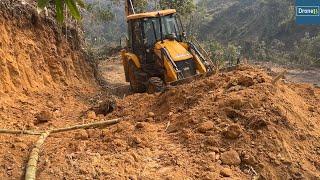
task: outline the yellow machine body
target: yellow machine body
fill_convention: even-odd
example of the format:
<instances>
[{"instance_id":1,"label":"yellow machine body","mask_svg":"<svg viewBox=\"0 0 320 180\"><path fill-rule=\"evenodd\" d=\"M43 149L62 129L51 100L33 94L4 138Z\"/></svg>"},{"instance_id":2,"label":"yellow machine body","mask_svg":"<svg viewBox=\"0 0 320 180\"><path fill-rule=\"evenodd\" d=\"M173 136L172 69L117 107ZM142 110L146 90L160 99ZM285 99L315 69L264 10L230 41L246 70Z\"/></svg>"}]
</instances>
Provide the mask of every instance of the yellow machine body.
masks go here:
<instances>
[{"instance_id":1,"label":"yellow machine body","mask_svg":"<svg viewBox=\"0 0 320 180\"><path fill-rule=\"evenodd\" d=\"M195 61L196 65L197 72L200 74L203 74L207 72L207 69L203 63L201 62L200 57L193 53L188 51L189 46L185 43L178 42L174 40L165 40L162 42L160 41L156 43L154 48L153 50L156 55L160 58L161 58L161 50L163 48L167 48L170 55L175 62L189 59L193 59ZM163 63L166 70L165 78L165 82L168 83L172 82L177 81L179 80L176 71L170 62L170 60L166 57L162 57L163 58ZM137 55L134 54L130 52L124 50L122 53L123 65L127 70L129 61L133 62L135 66L140 70L141 66L140 60Z\"/></svg>"},{"instance_id":2,"label":"yellow machine body","mask_svg":"<svg viewBox=\"0 0 320 180\"><path fill-rule=\"evenodd\" d=\"M127 0L126 8L128 27L128 41L127 48L121 52L126 79L130 84L134 92L144 92L149 89L155 89L155 86L166 85L196 76L206 74L212 70L208 62L197 47L191 42L187 42L185 34L180 18L180 25L177 19L176 10L170 9L152 12L140 13L136 14L131 0Z\"/></svg>"}]
</instances>

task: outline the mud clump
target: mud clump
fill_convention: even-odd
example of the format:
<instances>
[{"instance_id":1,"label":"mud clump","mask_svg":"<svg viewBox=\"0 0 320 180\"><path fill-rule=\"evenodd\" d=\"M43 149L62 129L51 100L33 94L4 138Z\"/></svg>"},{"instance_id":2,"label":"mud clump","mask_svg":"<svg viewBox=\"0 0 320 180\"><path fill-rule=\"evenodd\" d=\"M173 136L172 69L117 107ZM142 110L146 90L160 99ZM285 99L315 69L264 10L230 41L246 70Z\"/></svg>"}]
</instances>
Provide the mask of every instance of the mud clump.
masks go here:
<instances>
[{"instance_id":1,"label":"mud clump","mask_svg":"<svg viewBox=\"0 0 320 180\"><path fill-rule=\"evenodd\" d=\"M148 112L148 118L154 118L155 116L154 112Z\"/></svg>"},{"instance_id":2,"label":"mud clump","mask_svg":"<svg viewBox=\"0 0 320 180\"><path fill-rule=\"evenodd\" d=\"M207 121L205 122L199 125L201 126L198 127L198 131L201 133L206 133L208 131L212 130L214 127L214 123L210 121Z\"/></svg>"},{"instance_id":3,"label":"mud clump","mask_svg":"<svg viewBox=\"0 0 320 180\"><path fill-rule=\"evenodd\" d=\"M88 140L89 136L86 130L80 129L82 130L78 130L75 134L75 139L78 140Z\"/></svg>"},{"instance_id":4,"label":"mud clump","mask_svg":"<svg viewBox=\"0 0 320 180\"><path fill-rule=\"evenodd\" d=\"M86 118L89 119L97 119L97 115L96 115L95 111L91 111L91 110L87 112L86 113Z\"/></svg>"},{"instance_id":5,"label":"mud clump","mask_svg":"<svg viewBox=\"0 0 320 180\"><path fill-rule=\"evenodd\" d=\"M230 165L238 165L242 162L241 161L239 154L238 155L237 151L233 150L228 150L230 151L227 151L223 153L222 153L220 158L223 164Z\"/></svg>"},{"instance_id":6,"label":"mud clump","mask_svg":"<svg viewBox=\"0 0 320 180\"><path fill-rule=\"evenodd\" d=\"M45 110L37 114L36 115L35 117L36 119L34 123L36 125L44 123L50 122L54 117L53 113Z\"/></svg>"},{"instance_id":7,"label":"mud clump","mask_svg":"<svg viewBox=\"0 0 320 180\"><path fill-rule=\"evenodd\" d=\"M96 112L95 113L96 115L100 115L100 114L105 116L106 115L110 113L115 110L116 106L116 102L114 98L110 96L104 100L100 100L96 106L90 109L90 111Z\"/></svg>"},{"instance_id":8,"label":"mud clump","mask_svg":"<svg viewBox=\"0 0 320 180\"><path fill-rule=\"evenodd\" d=\"M232 170L228 168L223 168L220 172L220 174L224 177L231 177L232 175Z\"/></svg>"},{"instance_id":9,"label":"mud clump","mask_svg":"<svg viewBox=\"0 0 320 180\"><path fill-rule=\"evenodd\" d=\"M232 124L234 125L230 125L224 132L223 130L223 134L226 138L231 139L236 139L240 137L242 133L242 130L240 126L236 124Z\"/></svg>"}]
</instances>

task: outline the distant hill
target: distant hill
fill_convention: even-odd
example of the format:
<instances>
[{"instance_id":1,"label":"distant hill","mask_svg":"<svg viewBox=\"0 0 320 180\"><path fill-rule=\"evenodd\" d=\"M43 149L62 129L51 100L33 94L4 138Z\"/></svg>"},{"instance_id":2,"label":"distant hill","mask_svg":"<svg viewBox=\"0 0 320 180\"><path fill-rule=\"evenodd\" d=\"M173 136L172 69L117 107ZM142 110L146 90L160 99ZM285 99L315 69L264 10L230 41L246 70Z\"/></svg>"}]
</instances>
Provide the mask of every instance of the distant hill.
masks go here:
<instances>
[{"instance_id":1,"label":"distant hill","mask_svg":"<svg viewBox=\"0 0 320 180\"><path fill-rule=\"evenodd\" d=\"M294 9L294 2L291 0L233 0L224 2L221 0L212 0L207 2L210 6L210 3L213 7L208 6L207 15L212 18L209 21L204 23L200 30L201 34L205 34L202 38L213 37L223 41L254 40L263 40L267 42L271 41L273 39L278 39L287 42L290 44L295 40L304 37L306 31L312 36L313 36L320 32L320 27L302 26L298 26L295 24ZM217 4L221 2L221 5Z\"/></svg>"},{"instance_id":2,"label":"distant hill","mask_svg":"<svg viewBox=\"0 0 320 180\"><path fill-rule=\"evenodd\" d=\"M216 40L225 45L230 43L244 47L244 52L248 54L251 58L267 60L274 59L278 61L285 61L289 59L296 62L302 63L306 62L311 63L320 59L320 26L299 26L295 24L295 13L294 0L195 0L197 9L194 14L187 15L183 18L184 22L187 26L188 33L198 35L198 38L204 42L208 42ZM106 46L115 46L119 45L120 38L126 37L126 21L124 15L124 5L123 1L104 1L86 0L87 3L93 5L93 11L84 14L83 23L87 42L95 48L104 48ZM101 10L109 10L114 14L114 18L110 21L97 21L96 17Z\"/></svg>"},{"instance_id":3,"label":"distant hill","mask_svg":"<svg viewBox=\"0 0 320 180\"><path fill-rule=\"evenodd\" d=\"M199 38L205 41L212 39L215 39L223 43L234 42L242 44L245 42L265 42L267 47L273 43L276 40L283 43L283 50L288 51L294 50L296 43L300 41L303 38L307 36L312 38L320 34L320 26L299 26L295 24L295 13L294 0L204 0L199 2L199 5L206 7L206 17L199 30L201 36Z\"/></svg>"}]
</instances>

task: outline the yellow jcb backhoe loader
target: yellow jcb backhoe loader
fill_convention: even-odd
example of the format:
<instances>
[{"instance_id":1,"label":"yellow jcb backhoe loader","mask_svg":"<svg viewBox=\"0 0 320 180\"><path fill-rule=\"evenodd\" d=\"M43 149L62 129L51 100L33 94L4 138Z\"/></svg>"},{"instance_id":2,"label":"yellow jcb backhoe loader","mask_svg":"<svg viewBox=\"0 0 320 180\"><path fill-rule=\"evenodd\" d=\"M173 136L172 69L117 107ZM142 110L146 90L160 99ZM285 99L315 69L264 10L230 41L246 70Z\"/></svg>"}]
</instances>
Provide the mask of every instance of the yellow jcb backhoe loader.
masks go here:
<instances>
[{"instance_id":1,"label":"yellow jcb backhoe loader","mask_svg":"<svg viewBox=\"0 0 320 180\"><path fill-rule=\"evenodd\" d=\"M162 10L154 12L136 13L131 0L126 0L126 11L128 27L128 39L126 49L122 51L122 58L127 82L130 82L131 89L135 92L147 92L151 93L163 91L167 85L174 85L179 84L185 80L207 74L213 71L213 67L211 61L205 58L205 57L195 45L194 43L188 41L179 16L177 14L175 9Z\"/></svg>"}]
</instances>

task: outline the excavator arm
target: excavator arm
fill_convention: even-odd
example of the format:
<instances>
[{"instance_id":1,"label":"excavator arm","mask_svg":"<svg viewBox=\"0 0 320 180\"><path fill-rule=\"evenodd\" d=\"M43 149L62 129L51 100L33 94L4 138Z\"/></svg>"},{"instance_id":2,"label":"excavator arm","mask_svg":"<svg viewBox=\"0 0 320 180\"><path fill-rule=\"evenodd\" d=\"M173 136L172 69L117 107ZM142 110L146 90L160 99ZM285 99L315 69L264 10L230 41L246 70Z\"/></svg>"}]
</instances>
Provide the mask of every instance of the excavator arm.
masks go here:
<instances>
[{"instance_id":1,"label":"excavator arm","mask_svg":"<svg viewBox=\"0 0 320 180\"><path fill-rule=\"evenodd\" d=\"M126 13L126 17L127 16L134 14L135 14L135 9L134 8L133 1L131 0L126 0L125 9Z\"/></svg>"}]
</instances>

